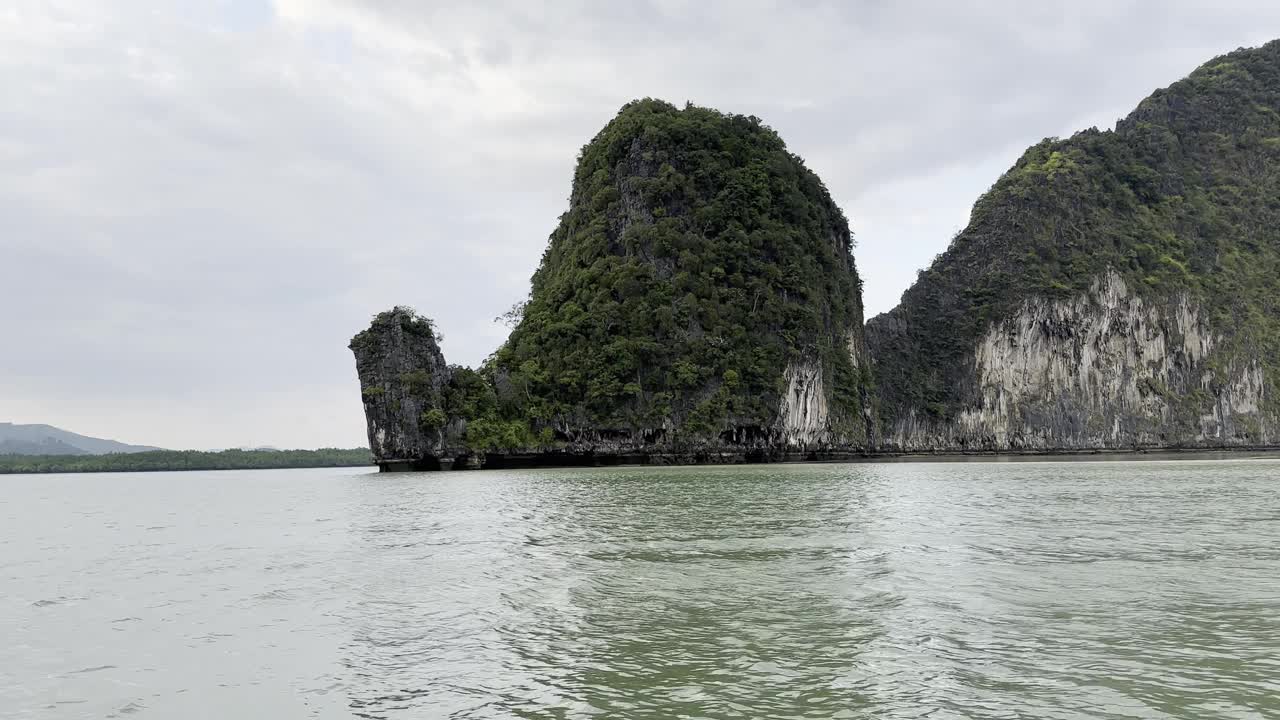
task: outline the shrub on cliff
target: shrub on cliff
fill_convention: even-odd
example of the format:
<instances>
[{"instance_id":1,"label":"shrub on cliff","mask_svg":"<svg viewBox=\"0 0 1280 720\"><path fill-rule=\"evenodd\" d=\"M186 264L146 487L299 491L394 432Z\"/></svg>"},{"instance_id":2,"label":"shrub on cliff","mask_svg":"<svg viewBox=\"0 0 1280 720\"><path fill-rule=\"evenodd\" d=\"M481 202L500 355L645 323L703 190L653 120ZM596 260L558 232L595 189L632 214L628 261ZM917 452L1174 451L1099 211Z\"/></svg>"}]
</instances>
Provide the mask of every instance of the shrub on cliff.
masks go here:
<instances>
[{"instance_id":1,"label":"shrub on cliff","mask_svg":"<svg viewBox=\"0 0 1280 720\"><path fill-rule=\"evenodd\" d=\"M1085 130L1066 140L1048 139L1032 147L975 203L969 224L905 294L901 306L868 324L885 424L912 409L934 419L953 419L966 405L967 383L959 379L979 335L1031 296L1063 297L1084 292L1109 267L1119 272L1130 287L1159 304L1178 293L1188 293L1212 314L1213 326L1228 340L1223 352L1260 357L1267 365L1271 400L1280 398L1280 158L1280 40L1256 49L1236 51L1205 64L1185 79L1149 96L1112 131Z\"/></svg>"},{"instance_id":2,"label":"shrub on cliff","mask_svg":"<svg viewBox=\"0 0 1280 720\"><path fill-rule=\"evenodd\" d=\"M630 103L581 151L568 210L562 217L533 278L529 300L510 317L516 326L489 366L513 391L504 401L506 415L572 434L585 429L628 432L667 427L687 436L712 437L734 426L766 427L776 419L785 366L800 356L818 357L829 375L848 385L832 399L833 414L846 429L860 428L864 378L850 360L850 345L861 341L860 281L851 255L852 239L846 220L819 179L758 119L691 106L680 109L654 99Z\"/></svg>"}]
</instances>

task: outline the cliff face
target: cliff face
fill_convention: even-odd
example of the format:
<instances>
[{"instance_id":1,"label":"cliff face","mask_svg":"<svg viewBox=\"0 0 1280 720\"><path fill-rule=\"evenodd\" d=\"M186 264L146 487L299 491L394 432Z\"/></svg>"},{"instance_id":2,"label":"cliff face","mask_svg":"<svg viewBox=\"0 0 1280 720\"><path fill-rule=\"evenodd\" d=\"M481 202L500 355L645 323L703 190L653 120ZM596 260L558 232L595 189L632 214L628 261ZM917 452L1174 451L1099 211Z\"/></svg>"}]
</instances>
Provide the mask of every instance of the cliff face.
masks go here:
<instances>
[{"instance_id":1,"label":"cliff face","mask_svg":"<svg viewBox=\"0 0 1280 720\"><path fill-rule=\"evenodd\" d=\"M847 221L818 178L758 119L646 100L629 104L581 152L568 209L552 237L510 338L495 356L492 368L515 391L501 397L509 417L528 417L534 426L551 430L557 441L577 451L777 454L866 446L868 381L861 358L863 323L860 288Z\"/></svg>"},{"instance_id":2,"label":"cliff face","mask_svg":"<svg viewBox=\"0 0 1280 720\"><path fill-rule=\"evenodd\" d=\"M404 466L465 458L472 467L506 456L648 458L652 461L728 461L866 449L871 418L861 295L848 223L819 179L758 119L647 100L630 103L583 149L575 174L568 210L552 235L526 301L512 310L512 336L479 371L446 367L427 321L402 308L381 315L352 342L365 399L371 447L380 462Z\"/></svg>"},{"instance_id":3,"label":"cliff face","mask_svg":"<svg viewBox=\"0 0 1280 720\"><path fill-rule=\"evenodd\" d=\"M629 104L581 151L567 210L551 237L526 302L512 309L512 335L480 371L446 367L428 322L402 309L382 314L354 342L374 454L386 464L445 466L462 457L470 467L516 457L706 461L840 455L865 451L1036 451L1173 447L1244 447L1280 444L1280 41L1219 57L1145 100L1112 131L1089 130L1034 146L976 202L968 225L903 296L900 306L863 326L861 292L848 223L818 178L758 119L646 100Z\"/></svg>"},{"instance_id":4,"label":"cliff face","mask_svg":"<svg viewBox=\"0 0 1280 720\"><path fill-rule=\"evenodd\" d=\"M1266 381L1257 359L1233 360L1218 351L1225 339L1209 327L1204 310L1185 293L1154 304L1135 294L1117 272L1109 271L1085 293L1066 299L1029 298L1011 315L993 324L977 343L965 369L972 379L970 400L954 420L938 421L912 409L896 419L884 438L886 449L926 451L1097 449L1182 446L1187 447L1257 446L1280 442L1274 416L1266 411Z\"/></svg>"},{"instance_id":5,"label":"cliff face","mask_svg":"<svg viewBox=\"0 0 1280 720\"><path fill-rule=\"evenodd\" d=\"M1085 131L1067 140L1048 140L1034 147L976 203L970 223L904 296L901 305L867 325L880 399L880 449L920 451L1258 446L1280 443L1280 202L1280 42L1214 59L1184 80L1149 97L1112 132Z\"/></svg>"},{"instance_id":6,"label":"cliff face","mask_svg":"<svg viewBox=\"0 0 1280 720\"><path fill-rule=\"evenodd\" d=\"M444 394L452 379L452 371L446 364L431 323L407 308L398 307L375 316L370 327L355 336L348 347L354 352L366 417L369 443L375 459L382 466L430 468L442 461L450 465L454 457L465 452L460 438L465 428L456 418L447 417L443 408Z\"/></svg>"}]
</instances>

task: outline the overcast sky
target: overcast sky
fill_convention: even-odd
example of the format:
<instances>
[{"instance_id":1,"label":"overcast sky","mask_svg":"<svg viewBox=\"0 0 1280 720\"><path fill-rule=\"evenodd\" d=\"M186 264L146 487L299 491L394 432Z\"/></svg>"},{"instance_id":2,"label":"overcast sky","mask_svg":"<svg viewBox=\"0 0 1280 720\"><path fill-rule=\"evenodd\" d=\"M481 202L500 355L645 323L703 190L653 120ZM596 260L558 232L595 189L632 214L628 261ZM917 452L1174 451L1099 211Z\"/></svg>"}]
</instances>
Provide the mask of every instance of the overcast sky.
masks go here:
<instances>
[{"instance_id":1,"label":"overcast sky","mask_svg":"<svg viewBox=\"0 0 1280 720\"><path fill-rule=\"evenodd\" d=\"M0 421L55 424L85 434L176 448L359 446L366 440L349 339L381 308L408 303L438 321L449 361L477 365L504 339L506 329L491 320L520 299L567 198L575 153L629 99L650 96L760 116L822 177L853 223L869 315L889 309L915 276L966 222L969 206L1030 143L1093 125L1109 127L1152 90L1176 80L1213 55L1280 36L1280 2L1075 1L1070 3L922 1L800 2L432 2L428 0L5 0L0 12Z\"/></svg>"}]
</instances>

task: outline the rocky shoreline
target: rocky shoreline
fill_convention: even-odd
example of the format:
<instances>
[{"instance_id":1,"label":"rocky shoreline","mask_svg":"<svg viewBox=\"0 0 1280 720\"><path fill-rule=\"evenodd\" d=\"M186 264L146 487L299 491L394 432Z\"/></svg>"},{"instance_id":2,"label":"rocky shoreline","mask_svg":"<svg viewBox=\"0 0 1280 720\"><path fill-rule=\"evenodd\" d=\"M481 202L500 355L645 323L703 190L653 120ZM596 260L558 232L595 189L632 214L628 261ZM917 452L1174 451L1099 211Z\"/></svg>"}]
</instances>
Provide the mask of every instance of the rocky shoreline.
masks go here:
<instances>
[{"instance_id":1,"label":"rocky shoreline","mask_svg":"<svg viewBox=\"0 0 1280 720\"><path fill-rule=\"evenodd\" d=\"M1194 460L1280 459L1280 445L1261 446L1168 447L991 451L884 452L836 451L804 452L784 452L768 456L739 452L695 453L644 452L607 454L559 452L509 453L488 453L482 458L475 455L466 455L455 458L427 458L420 460L381 460L377 464L381 472L411 472L465 470L551 469L555 468L735 465L826 463L959 462Z\"/></svg>"}]
</instances>

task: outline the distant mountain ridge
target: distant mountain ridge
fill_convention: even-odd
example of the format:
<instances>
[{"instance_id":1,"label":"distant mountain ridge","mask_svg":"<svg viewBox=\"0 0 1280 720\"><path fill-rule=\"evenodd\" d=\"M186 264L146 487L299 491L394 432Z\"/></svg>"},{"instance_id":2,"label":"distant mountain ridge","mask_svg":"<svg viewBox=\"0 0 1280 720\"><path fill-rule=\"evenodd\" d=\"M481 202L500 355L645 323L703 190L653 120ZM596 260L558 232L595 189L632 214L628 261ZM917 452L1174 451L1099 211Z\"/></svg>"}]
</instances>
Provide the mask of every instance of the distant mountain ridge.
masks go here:
<instances>
[{"instance_id":1,"label":"distant mountain ridge","mask_svg":"<svg viewBox=\"0 0 1280 720\"><path fill-rule=\"evenodd\" d=\"M134 453L161 450L157 447L126 444L113 440L89 437L44 424L16 424L9 422L0 422L0 455L99 455L113 453Z\"/></svg>"}]
</instances>

